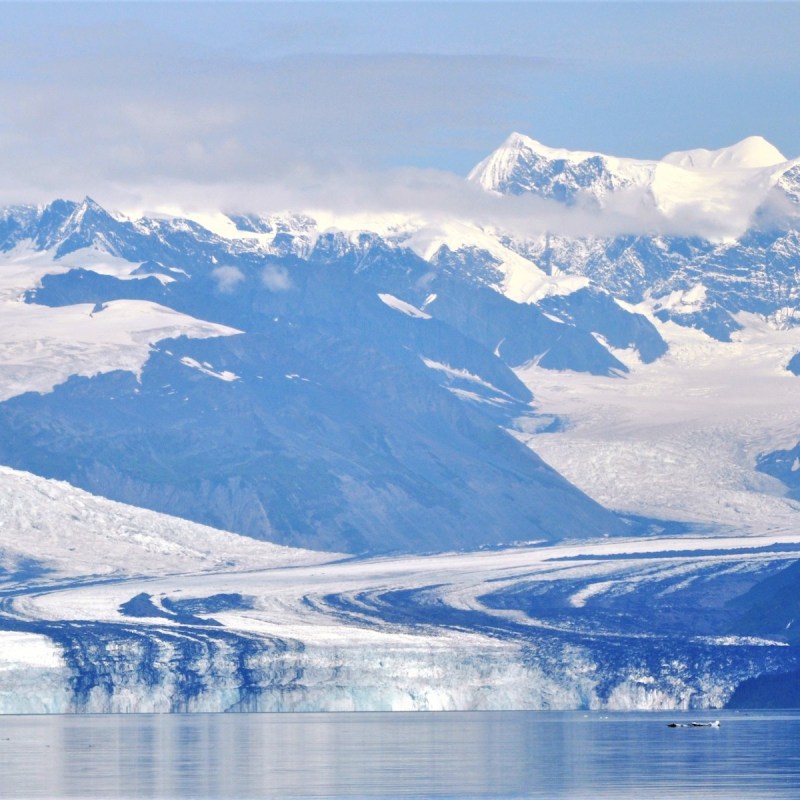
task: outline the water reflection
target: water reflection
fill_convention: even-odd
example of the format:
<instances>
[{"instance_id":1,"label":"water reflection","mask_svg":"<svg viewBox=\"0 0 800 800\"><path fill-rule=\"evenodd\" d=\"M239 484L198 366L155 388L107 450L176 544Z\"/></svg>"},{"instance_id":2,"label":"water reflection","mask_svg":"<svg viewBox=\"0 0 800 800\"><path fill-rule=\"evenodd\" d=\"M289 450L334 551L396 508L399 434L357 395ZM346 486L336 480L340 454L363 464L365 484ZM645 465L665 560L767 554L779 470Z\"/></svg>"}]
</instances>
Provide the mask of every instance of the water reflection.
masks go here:
<instances>
[{"instance_id":1,"label":"water reflection","mask_svg":"<svg viewBox=\"0 0 800 800\"><path fill-rule=\"evenodd\" d=\"M800 714L724 715L721 729L669 729L665 717L652 714L599 716L580 714L489 712L485 713L32 716L0 718L0 798L142 798L425 797L653 798L670 796L735 798L800 797Z\"/></svg>"}]
</instances>

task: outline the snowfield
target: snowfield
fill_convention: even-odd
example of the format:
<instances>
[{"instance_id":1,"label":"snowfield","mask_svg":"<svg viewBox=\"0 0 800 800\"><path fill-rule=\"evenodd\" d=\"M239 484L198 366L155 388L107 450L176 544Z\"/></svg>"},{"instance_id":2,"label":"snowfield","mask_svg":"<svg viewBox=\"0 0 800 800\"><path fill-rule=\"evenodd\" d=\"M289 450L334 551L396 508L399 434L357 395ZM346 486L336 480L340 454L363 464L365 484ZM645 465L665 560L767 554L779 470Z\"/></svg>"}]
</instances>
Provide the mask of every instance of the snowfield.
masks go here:
<instances>
[{"instance_id":1,"label":"snowfield","mask_svg":"<svg viewBox=\"0 0 800 800\"><path fill-rule=\"evenodd\" d=\"M719 342L693 329L655 320L671 349L658 361L645 366L623 352L614 353L632 369L625 378L609 378L540 369L533 364L517 371L534 394L537 411L558 416L564 427L556 433L517 434L551 465L597 501L622 512L660 519L686 521L713 533L722 530L751 535L800 531L800 504L783 496L786 487L755 469L757 455L796 444L800 425L800 379L786 370L787 361L800 349L800 329L781 330L752 315L739 315L745 326L729 343Z\"/></svg>"},{"instance_id":2,"label":"snowfield","mask_svg":"<svg viewBox=\"0 0 800 800\"><path fill-rule=\"evenodd\" d=\"M24 292L37 289L43 276L64 273L74 268L88 269L99 274L134 280L138 277L130 274L140 265L88 248L77 251L57 260L52 252L37 251L26 245L21 246L0 255L0 401L31 391L45 393L74 375L89 376L116 370L125 370L138 374L149 356L151 345L163 339L184 335L197 338L232 335L240 332L230 327L196 319L152 302L133 300L118 300L105 303L99 309L89 303L54 308L24 302ZM161 275L161 281L170 281L169 276Z\"/></svg>"},{"instance_id":3,"label":"snowfield","mask_svg":"<svg viewBox=\"0 0 800 800\"><path fill-rule=\"evenodd\" d=\"M15 573L35 575L37 585L70 580L124 579L168 573L256 569L268 566L305 564L329 561L334 555L283 547L224 532L176 518L100 498L66 484L0 466L0 581L23 584L24 578L14 578Z\"/></svg>"}]
</instances>

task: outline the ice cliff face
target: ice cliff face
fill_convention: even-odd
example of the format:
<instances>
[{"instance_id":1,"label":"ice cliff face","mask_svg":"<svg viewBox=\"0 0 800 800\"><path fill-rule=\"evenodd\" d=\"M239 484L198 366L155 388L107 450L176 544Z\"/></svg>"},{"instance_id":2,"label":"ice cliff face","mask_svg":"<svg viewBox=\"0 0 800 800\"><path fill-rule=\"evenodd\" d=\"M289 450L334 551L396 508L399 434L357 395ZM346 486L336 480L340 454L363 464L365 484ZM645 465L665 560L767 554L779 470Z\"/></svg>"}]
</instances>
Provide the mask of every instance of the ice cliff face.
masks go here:
<instances>
[{"instance_id":1,"label":"ice cliff face","mask_svg":"<svg viewBox=\"0 0 800 800\"><path fill-rule=\"evenodd\" d=\"M464 637L457 642L435 638L354 645L305 646L300 642L276 642L264 637L209 632L198 628L136 630L84 624L68 639L51 626L54 665L6 662L0 672L0 713L134 713L269 711L399 711L553 709L618 710L660 710L723 707L738 684L768 668L780 672L796 664L796 658L754 647L729 648L730 654L711 647L683 647L668 653L653 650L612 661L607 654L569 643L545 647L495 643ZM27 647L26 637L17 636L17 646Z\"/></svg>"}]
</instances>

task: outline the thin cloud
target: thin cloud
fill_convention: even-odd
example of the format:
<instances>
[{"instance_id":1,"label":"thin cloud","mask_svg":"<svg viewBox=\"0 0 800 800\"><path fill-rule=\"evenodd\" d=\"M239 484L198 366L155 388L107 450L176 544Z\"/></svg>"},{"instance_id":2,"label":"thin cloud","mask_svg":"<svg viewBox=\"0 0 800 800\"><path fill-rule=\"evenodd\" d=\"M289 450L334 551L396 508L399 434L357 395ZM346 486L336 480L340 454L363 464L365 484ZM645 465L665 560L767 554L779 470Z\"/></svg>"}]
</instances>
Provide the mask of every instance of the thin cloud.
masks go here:
<instances>
[{"instance_id":1,"label":"thin cloud","mask_svg":"<svg viewBox=\"0 0 800 800\"><path fill-rule=\"evenodd\" d=\"M270 265L263 270L261 276L262 283L269 291L276 292L286 291L292 288L293 284L287 270L280 266L274 266Z\"/></svg>"},{"instance_id":2,"label":"thin cloud","mask_svg":"<svg viewBox=\"0 0 800 800\"><path fill-rule=\"evenodd\" d=\"M240 269L234 266L221 266L214 269L211 274L214 279L217 283L217 287L220 292L224 294L230 294L245 280L245 276Z\"/></svg>"},{"instance_id":3,"label":"thin cloud","mask_svg":"<svg viewBox=\"0 0 800 800\"><path fill-rule=\"evenodd\" d=\"M101 188L94 196L102 204L134 217L157 213L195 215L200 219L213 213L257 213L265 215L301 212L319 220L320 224L355 229L442 224L454 219L492 228L523 238L548 233L570 237L610 237L620 235L698 236L718 241L738 236L755 221L764 226L771 223L785 225L798 218L798 208L778 194L768 195L765 202L748 190L732 191L712 204L705 196L686 196L681 203L662 211L649 187L630 187L607 196L601 208L592 197L568 207L556 201L531 195L503 196L492 194L448 171L409 168L365 171L343 170L335 174L307 169L296 170L292 179L261 183L246 181L188 182L160 182L145 185ZM264 284L276 291L288 288L288 275L268 273Z\"/></svg>"},{"instance_id":4,"label":"thin cloud","mask_svg":"<svg viewBox=\"0 0 800 800\"><path fill-rule=\"evenodd\" d=\"M0 160L6 195L69 195L98 194L98 188L139 184L228 181L255 184L294 179L300 171L333 172L356 165L371 169L416 159L433 160L444 146L452 151L471 148L476 135L491 130L497 118L509 115L510 106L531 95L535 77L553 65L534 57L431 54L323 54L270 56L193 46L162 33L153 37L142 22L129 27L118 24L65 29L58 38L51 28L41 35L49 47L40 46L33 30L21 34L22 42L0 36L0 101L5 112L0 130Z\"/></svg>"},{"instance_id":5,"label":"thin cloud","mask_svg":"<svg viewBox=\"0 0 800 800\"><path fill-rule=\"evenodd\" d=\"M406 6L359 12L360 35L332 5L325 13L298 8L263 17L256 4L236 10L258 18L243 41L226 29L217 37L212 17L221 22L229 12L203 7L201 27L178 25L191 10L168 6L159 13L174 17L172 27L148 25L151 10L125 12L136 19L119 20L120 12L106 5L75 5L60 23L48 22L44 12L9 5L9 18L31 15L27 25L9 24L0 35L0 138L1 202L47 202L58 196L76 198L89 194L110 208L141 210L178 206L189 211L322 211L335 215L380 214L419 215L433 221L456 217L527 236L544 231L576 236L651 233L727 236L738 232L754 211L746 198L733 195L728 206L714 209L688 202L665 217L644 189L615 194L601 213L589 205L569 208L535 197L494 198L449 171L397 165L443 163L442 154L472 154L479 142L497 143L516 126L519 108L539 109L537 113L576 116L576 95L559 95L567 67L553 54L565 47L530 46L531 36L557 11L538 7L524 25L523 3L502 8L521 25L505 32L518 44L506 53L488 53L492 40L480 31L474 36L486 49L478 53L379 52L390 46L372 37L374 52L352 53L387 13L407 17ZM409 23L406 39L387 39L391 46L406 47L421 36L416 23ZM424 41L451 44L437 32L424 31ZM558 96L558 104L541 104L543 87ZM424 10L447 21L445 6ZM549 53L549 60L524 54L532 52ZM304 42L315 54L297 54ZM569 25L570 45L579 26ZM459 14L479 13L468 4ZM220 276L220 287L236 286ZM319 53L326 43L336 52Z\"/></svg>"}]
</instances>

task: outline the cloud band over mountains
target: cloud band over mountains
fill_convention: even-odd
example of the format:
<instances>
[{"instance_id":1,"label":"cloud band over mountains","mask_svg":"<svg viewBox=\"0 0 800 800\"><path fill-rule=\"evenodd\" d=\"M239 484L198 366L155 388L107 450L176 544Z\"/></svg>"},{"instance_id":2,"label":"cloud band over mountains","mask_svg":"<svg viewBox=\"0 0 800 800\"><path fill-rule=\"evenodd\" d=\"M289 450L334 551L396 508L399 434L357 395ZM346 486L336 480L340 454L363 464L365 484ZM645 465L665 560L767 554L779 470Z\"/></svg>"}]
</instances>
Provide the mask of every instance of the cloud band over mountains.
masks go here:
<instances>
[{"instance_id":1,"label":"cloud band over mountains","mask_svg":"<svg viewBox=\"0 0 800 800\"><path fill-rule=\"evenodd\" d=\"M148 210L166 206L189 209L299 209L460 216L526 233L544 229L573 236L652 232L725 236L740 229L747 202L709 213L689 205L665 221L639 189L621 193L600 214L588 207L568 208L536 198L493 198L465 184L461 176L511 130L520 129L565 147L586 143L623 155L640 156L644 141L657 148L661 130L689 145L717 146L757 131L751 121L724 116L744 104L741 98L758 83L758 96L784 115L796 89L784 81L780 103L762 90L797 68L797 49L789 46L787 17L797 9L725 10L729 26L720 30L717 9L683 9L694 21L683 44L654 34L678 12L665 8L641 9L632 17L598 4L568 15L546 4L416 6L414 25L402 5L389 3L379 9L336 4L198 6L129 4L117 9L102 5L26 8L9 5L0 39L0 165L3 175L0 202L46 202L57 196L93 196L109 207ZM702 117L729 131L724 141L687 136L699 102L710 112ZM761 43L769 41L770 59L759 61ZM719 43L702 48L704 37ZM777 141L790 156L796 151ZM758 116L769 127L768 112Z\"/></svg>"}]
</instances>

